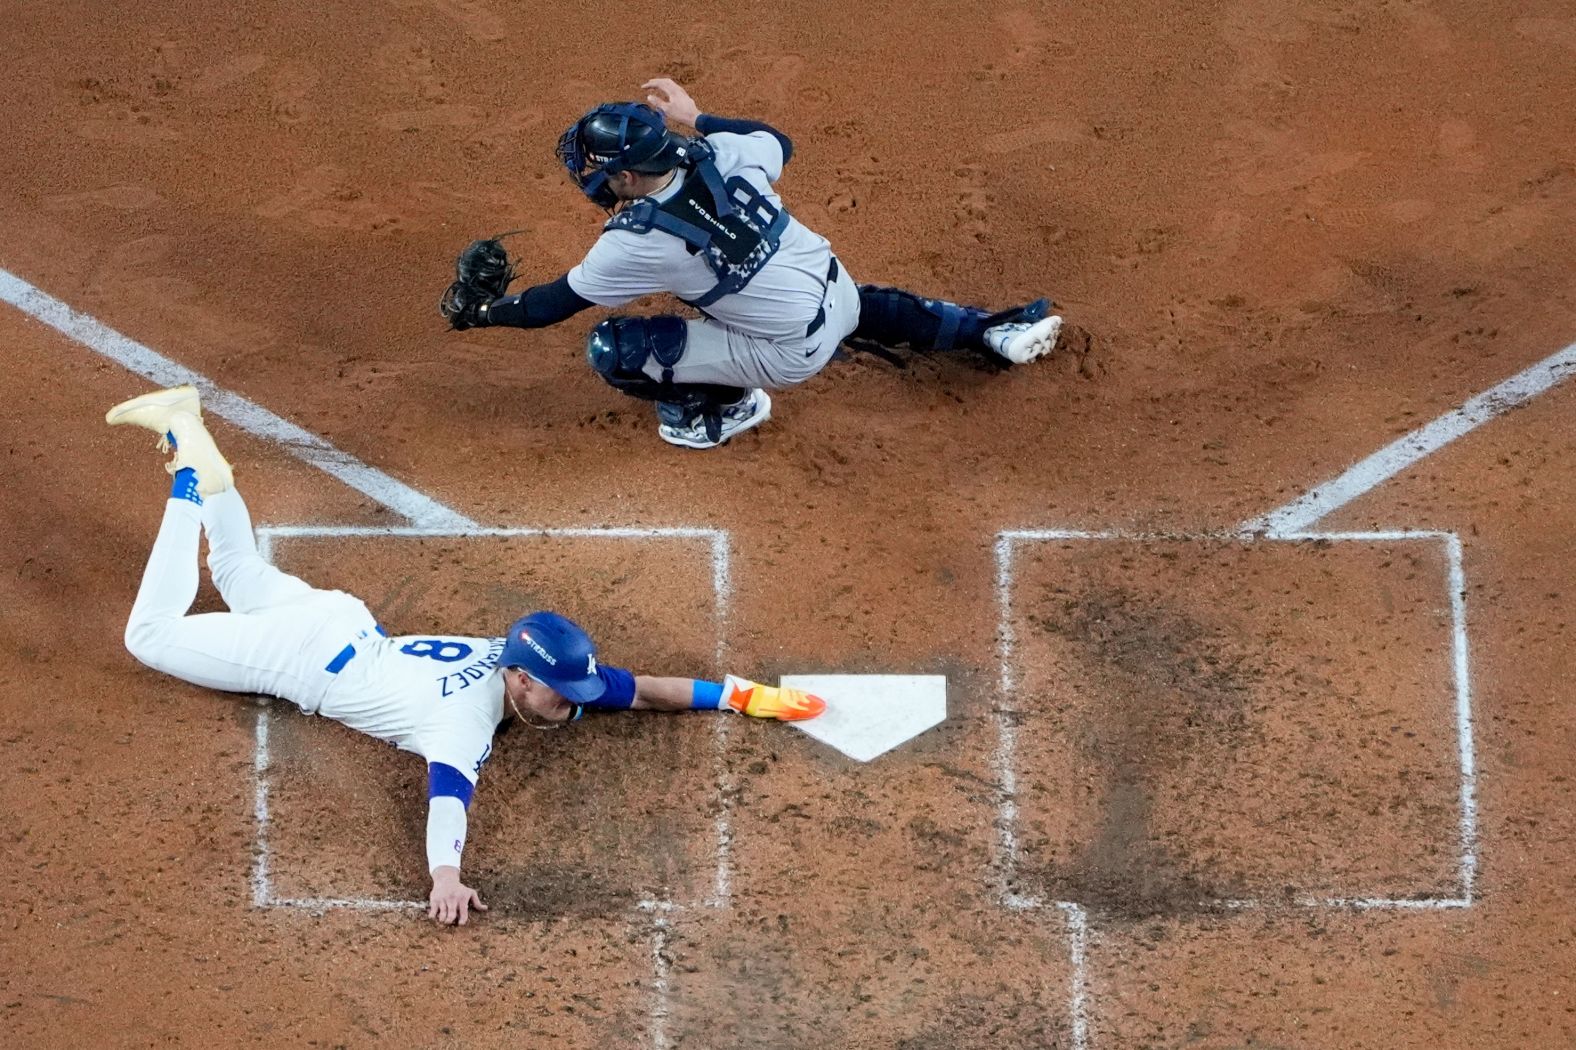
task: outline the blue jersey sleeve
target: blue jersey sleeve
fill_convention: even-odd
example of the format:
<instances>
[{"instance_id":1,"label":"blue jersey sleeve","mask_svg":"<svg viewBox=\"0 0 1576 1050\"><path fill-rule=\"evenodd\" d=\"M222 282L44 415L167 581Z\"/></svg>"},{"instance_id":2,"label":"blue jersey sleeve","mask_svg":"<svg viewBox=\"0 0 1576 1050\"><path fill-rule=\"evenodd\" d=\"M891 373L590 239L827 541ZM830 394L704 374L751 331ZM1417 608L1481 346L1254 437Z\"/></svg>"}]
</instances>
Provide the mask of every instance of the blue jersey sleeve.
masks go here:
<instances>
[{"instance_id":1,"label":"blue jersey sleeve","mask_svg":"<svg viewBox=\"0 0 1576 1050\"><path fill-rule=\"evenodd\" d=\"M430 763L429 768L429 799L445 796L457 798L467 808L474 793L474 784L455 767L442 763Z\"/></svg>"},{"instance_id":2,"label":"blue jersey sleeve","mask_svg":"<svg viewBox=\"0 0 1576 1050\"><path fill-rule=\"evenodd\" d=\"M487 318L492 325L531 328L545 327L555 324L592 305L590 300L583 298L572 289L566 274L551 283L536 285L518 294L494 300L488 307Z\"/></svg>"},{"instance_id":3,"label":"blue jersey sleeve","mask_svg":"<svg viewBox=\"0 0 1576 1050\"><path fill-rule=\"evenodd\" d=\"M584 705L584 706L602 709L627 709L632 706L635 698L635 677L633 673L621 668L604 665L598 665L597 673L607 687L601 697Z\"/></svg>"}]
</instances>

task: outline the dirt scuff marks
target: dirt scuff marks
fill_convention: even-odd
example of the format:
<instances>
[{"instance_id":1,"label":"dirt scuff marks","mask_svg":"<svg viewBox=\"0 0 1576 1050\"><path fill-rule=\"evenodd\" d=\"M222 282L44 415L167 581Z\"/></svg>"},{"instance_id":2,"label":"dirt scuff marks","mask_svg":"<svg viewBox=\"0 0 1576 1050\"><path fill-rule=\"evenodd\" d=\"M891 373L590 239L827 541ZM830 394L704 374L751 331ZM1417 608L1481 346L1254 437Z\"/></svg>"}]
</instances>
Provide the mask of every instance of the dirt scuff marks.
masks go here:
<instances>
[{"instance_id":1,"label":"dirt scuff marks","mask_svg":"<svg viewBox=\"0 0 1576 1050\"><path fill-rule=\"evenodd\" d=\"M1119 586L1101 585L1079 592L1052 590L1029 619L1032 628L1050 635L1081 667L1090 700L1072 735L1077 765L1095 799L1094 828L1067 859L1038 873L1050 893L1125 919L1214 910L1221 899L1241 895L1237 888L1215 884L1209 873L1195 869L1176 842L1181 837L1173 819L1156 817L1157 797L1174 793L1177 773L1186 769L1188 781L1207 780L1235 748L1251 743L1256 691L1269 672L1260 656L1243 650L1228 631L1181 607ZM1208 822L1209 812L1192 811L1189 822Z\"/></svg>"}]
</instances>

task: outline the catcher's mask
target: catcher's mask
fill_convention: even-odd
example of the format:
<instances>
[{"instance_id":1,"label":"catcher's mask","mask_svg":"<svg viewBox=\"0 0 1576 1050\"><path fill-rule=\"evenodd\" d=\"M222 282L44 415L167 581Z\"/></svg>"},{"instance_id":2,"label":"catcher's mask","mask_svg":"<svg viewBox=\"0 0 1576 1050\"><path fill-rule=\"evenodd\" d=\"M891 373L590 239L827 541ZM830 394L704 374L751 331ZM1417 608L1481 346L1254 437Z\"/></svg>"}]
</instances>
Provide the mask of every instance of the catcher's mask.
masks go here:
<instances>
[{"instance_id":1,"label":"catcher's mask","mask_svg":"<svg viewBox=\"0 0 1576 1050\"><path fill-rule=\"evenodd\" d=\"M566 130L559 140L556 153L574 182L591 201L606 209L614 208L618 199L608 182L611 177L622 171L656 174L671 170L683 161L686 139L667 130L662 114L649 106L637 103L605 103L590 110Z\"/></svg>"}]
</instances>

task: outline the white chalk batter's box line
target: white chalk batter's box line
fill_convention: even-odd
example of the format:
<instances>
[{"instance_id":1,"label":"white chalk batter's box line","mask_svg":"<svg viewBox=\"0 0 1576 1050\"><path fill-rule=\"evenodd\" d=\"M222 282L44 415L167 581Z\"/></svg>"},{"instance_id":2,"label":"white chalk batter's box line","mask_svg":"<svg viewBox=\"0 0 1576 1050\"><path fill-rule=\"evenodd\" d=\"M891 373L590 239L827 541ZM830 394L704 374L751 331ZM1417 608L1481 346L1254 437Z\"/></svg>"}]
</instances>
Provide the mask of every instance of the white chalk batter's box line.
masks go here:
<instances>
[{"instance_id":1,"label":"white chalk batter's box line","mask_svg":"<svg viewBox=\"0 0 1576 1050\"><path fill-rule=\"evenodd\" d=\"M271 562L278 541L303 538L448 538L459 539L535 537L544 538L645 541L702 540L709 544L718 660L720 665L725 654L724 640L731 596L731 536L727 530L693 527L480 527L275 525L255 529L260 556ZM317 913L340 909L378 911L423 909L426 901L354 897L284 897L273 893L270 848L269 765L269 706L259 708L254 730L254 860L251 875L252 904L260 908L295 908ZM721 800L713 825L715 862L710 895L699 901L688 904L646 897L632 903L635 909L656 915L659 939L665 935L667 913L689 907L724 908L731 897L732 792L726 769L728 717L713 718L713 749Z\"/></svg>"},{"instance_id":2,"label":"white chalk batter's box line","mask_svg":"<svg viewBox=\"0 0 1576 1050\"><path fill-rule=\"evenodd\" d=\"M1054 902L1012 892L1019 861L1015 713L1009 706L1013 688L1016 639L1013 624L1014 555L1018 546L1027 543L1108 541L1146 543L1193 541L1229 543L1242 546L1257 543L1302 542L1439 543L1445 556L1452 623L1454 714L1459 768L1458 889L1457 896L1403 898L1298 896L1291 901L1298 906L1364 909L1428 910L1467 908L1472 904L1477 864L1476 780L1465 602L1465 578L1460 538L1454 532L1414 530L1359 532L1303 532L1253 537L1241 533L1175 534L1047 529L1043 530L1005 530L998 533L995 546L1001 707L996 719L998 734L994 765L1000 788L997 822L996 865L1001 883L1001 904L1014 911L1053 906L1070 915L1079 905L1063 901ZM1227 899L1201 902L1204 906L1228 910L1243 910L1280 905L1253 900Z\"/></svg>"}]
</instances>

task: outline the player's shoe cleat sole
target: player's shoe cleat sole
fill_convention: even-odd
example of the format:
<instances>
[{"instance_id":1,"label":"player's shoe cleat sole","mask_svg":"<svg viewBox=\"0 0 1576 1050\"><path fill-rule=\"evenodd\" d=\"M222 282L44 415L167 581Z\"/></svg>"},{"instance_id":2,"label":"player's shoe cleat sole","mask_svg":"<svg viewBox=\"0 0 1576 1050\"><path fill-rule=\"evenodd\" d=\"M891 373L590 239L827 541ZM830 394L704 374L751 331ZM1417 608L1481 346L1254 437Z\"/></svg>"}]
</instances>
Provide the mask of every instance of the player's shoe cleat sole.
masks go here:
<instances>
[{"instance_id":1,"label":"player's shoe cleat sole","mask_svg":"<svg viewBox=\"0 0 1576 1050\"><path fill-rule=\"evenodd\" d=\"M117 404L106 413L106 422L110 425L131 425L142 426L159 434L162 439L170 430L168 423L172 413L181 412L201 419L201 409L198 391L192 385L183 385L147 393Z\"/></svg>"},{"instance_id":2,"label":"player's shoe cleat sole","mask_svg":"<svg viewBox=\"0 0 1576 1050\"><path fill-rule=\"evenodd\" d=\"M727 703L735 710L754 717L790 721L810 719L824 712L827 703L821 698L799 689L765 686L728 675L725 686Z\"/></svg>"},{"instance_id":3,"label":"player's shoe cleat sole","mask_svg":"<svg viewBox=\"0 0 1576 1050\"><path fill-rule=\"evenodd\" d=\"M1025 364L1051 353L1055 348L1063 322L1059 316L1054 315L1032 323L1018 322L987 329L984 335L987 346L997 354L1014 364Z\"/></svg>"}]
</instances>

